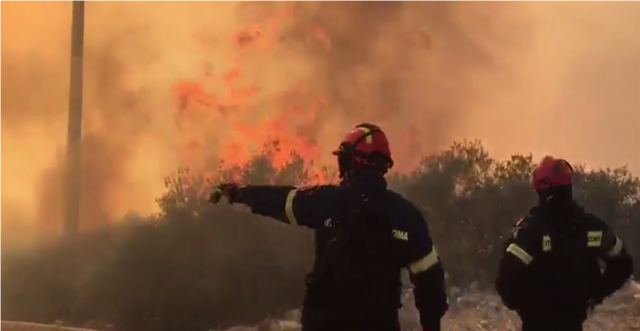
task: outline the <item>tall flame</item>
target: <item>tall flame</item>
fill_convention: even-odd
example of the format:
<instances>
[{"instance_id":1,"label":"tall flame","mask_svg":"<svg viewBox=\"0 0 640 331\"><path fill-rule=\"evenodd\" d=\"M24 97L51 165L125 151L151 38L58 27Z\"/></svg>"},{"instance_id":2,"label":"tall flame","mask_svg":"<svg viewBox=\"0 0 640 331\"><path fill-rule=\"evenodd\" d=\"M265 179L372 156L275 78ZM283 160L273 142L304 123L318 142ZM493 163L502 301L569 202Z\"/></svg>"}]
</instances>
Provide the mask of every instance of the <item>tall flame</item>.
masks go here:
<instances>
[{"instance_id":1,"label":"tall flame","mask_svg":"<svg viewBox=\"0 0 640 331\"><path fill-rule=\"evenodd\" d=\"M246 163L267 144L272 143L269 154L275 168L279 169L290 163L294 154L308 161L319 161L328 159L321 155L313 129L317 124L318 114L329 112L326 101L302 86L288 87L275 91L263 88L252 80L251 68L241 61L248 56L273 56L265 54L274 52L277 36L282 34L278 29L287 17L282 11L262 24L250 24L239 29L228 42L228 48L232 50L234 59L229 67L223 67L214 73L208 66L195 78L184 79L173 85L176 101L176 127L182 140L177 149L181 165L201 171L217 165L213 160L219 160L227 167L240 166ZM324 30L318 27L314 31L317 41L326 45L330 42ZM225 131L224 140L214 131Z\"/></svg>"}]
</instances>

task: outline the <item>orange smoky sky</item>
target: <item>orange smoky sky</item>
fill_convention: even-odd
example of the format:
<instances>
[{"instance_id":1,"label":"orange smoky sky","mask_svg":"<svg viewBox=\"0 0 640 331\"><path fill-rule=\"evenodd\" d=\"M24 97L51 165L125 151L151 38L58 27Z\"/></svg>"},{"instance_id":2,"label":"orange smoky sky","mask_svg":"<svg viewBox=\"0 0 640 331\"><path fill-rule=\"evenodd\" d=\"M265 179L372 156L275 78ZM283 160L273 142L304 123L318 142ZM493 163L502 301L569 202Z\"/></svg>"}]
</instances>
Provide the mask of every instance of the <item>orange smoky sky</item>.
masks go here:
<instances>
[{"instance_id":1,"label":"orange smoky sky","mask_svg":"<svg viewBox=\"0 0 640 331\"><path fill-rule=\"evenodd\" d=\"M503 158L515 153L552 154L597 167L626 165L640 174L640 3L322 3L90 2L86 3L82 215L85 228L109 222L130 211L145 213L156 211L155 199L163 192L163 178L181 166L197 172L213 171L222 165L242 164L271 140L279 141L273 162L278 166L288 162L292 149L317 165L333 163L330 152L353 125L365 121L380 124L389 134L398 171L408 171L419 162L420 156L435 152L462 138L480 139L494 156ZM68 100L71 3L67 2L2 2L2 206L3 236L18 236L22 229L60 230L61 183L60 176L65 144Z\"/></svg>"}]
</instances>

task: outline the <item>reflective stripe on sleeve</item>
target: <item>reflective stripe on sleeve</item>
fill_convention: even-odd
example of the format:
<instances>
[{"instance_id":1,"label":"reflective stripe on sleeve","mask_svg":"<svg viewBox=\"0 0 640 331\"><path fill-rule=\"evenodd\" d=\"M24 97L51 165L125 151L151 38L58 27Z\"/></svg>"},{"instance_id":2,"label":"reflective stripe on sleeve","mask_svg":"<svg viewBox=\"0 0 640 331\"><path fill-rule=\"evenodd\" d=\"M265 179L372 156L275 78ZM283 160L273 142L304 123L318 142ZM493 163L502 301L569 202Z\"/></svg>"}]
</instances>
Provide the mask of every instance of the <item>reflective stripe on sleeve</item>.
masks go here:
<instances>
[{"instance_id":1,"label":"reflective stripe on sleeve","mask_svg":"<svg viewBox=\"0 0 640 331\"><path fill-rule=\"evenodd\" d=\"M511 243L506 250L506 252L508 252L512 254L519 259L528 266L533 260L533 257L529 254L523 249L514 243Z\"/></svg>"},{"instance_id":2,"label":"reflective stripe on sleeve","mask_svg":"<svg viewBox=\"0 0 640 331\"><path fill-rule=\"evenodd\" d=\"M288 193L285 204L285 212L287 219L288 220L290 224L297 225L298 223L294 213L293 206L293 202L297 192L297 189L293 189Z\"/></svg>"},{"instance_id":3,"label":"reflective stripe on sleeve","mask_svg":"<svg viewBox=\"0 0 640 331\"><path fill-rule=\"evenodd\" d=\"M416 274L427 270L438 262L438 256L434 246L431 252L415 262L410 264L409 269L413 274Z\"/></svg>"},{"instance_id":4,"label":"reflective stripe on sleeve","mask_svg":"<svg viewBox=\"0 0 640 331\"><path fill-rule=\"evenodd\" d=\"M613 248L611 249L606 253L604 254L611 257L616 256L622 252L623 246L622 240L618 237L616 237L616 242Z\"/></svg>"}]
</instances>

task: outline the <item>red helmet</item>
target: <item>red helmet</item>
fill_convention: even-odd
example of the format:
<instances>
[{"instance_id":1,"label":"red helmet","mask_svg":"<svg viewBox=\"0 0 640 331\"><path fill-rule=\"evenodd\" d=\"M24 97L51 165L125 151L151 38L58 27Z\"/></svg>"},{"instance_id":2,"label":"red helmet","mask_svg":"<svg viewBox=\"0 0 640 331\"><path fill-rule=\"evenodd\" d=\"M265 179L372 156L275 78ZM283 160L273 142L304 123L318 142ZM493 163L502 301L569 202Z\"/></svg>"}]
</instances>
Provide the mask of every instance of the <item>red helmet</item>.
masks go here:
<instances>
[{"instance_id":1,"label":"red helmet","mask_svg":"<svg viewBox=\"0 0 640 331\"><path fill-rule=\"evenodd\" d=\"M562 159L556 159L550 156L546 156L536 168L533 172L532 184L534 189L539 192L547 189L560 186L571 185L572 183L572 177L573 169L567 161Z\"/></svg>"},{"instance_id":2,"label":"red helmet","mask_svg":"<svg viewBox=\"0 0 640 331\"><path fill-rule=\"evenodd\" d=\"M338 156L341 173L345 170L360 166L366 166L380 169L385 171L392 167L393 163L390 152L389 143L385 134L378 126L372 124L364 123L358 125L345 136L338 149L332 153Z\"/></svg>"}]
</instances>

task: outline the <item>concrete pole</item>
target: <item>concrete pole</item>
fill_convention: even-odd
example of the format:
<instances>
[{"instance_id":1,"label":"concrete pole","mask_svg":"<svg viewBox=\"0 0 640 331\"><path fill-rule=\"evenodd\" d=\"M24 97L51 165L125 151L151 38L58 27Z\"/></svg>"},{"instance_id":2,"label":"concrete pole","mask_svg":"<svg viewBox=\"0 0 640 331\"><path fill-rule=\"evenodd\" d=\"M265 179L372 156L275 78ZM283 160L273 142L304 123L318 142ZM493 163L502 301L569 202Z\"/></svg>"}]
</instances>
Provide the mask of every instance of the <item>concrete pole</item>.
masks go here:
<instances>
[{"instance_id":1,"label":"concrete pole","mask_svg":"<svg viewBox=\"0 0 640 331\"><path fill-rule=\"evenodd\" d=\"M71 54L69 104L68 130L67 151L67 163L65 175L66 183L66 198L64 220L64 234L68 237L74 237L78 234L79 220L81 169L81 140L82 118L83 90L83 48L84 26L84 1L72 1L73 11L71 29Z\"/></svg>"}]
</instances>

